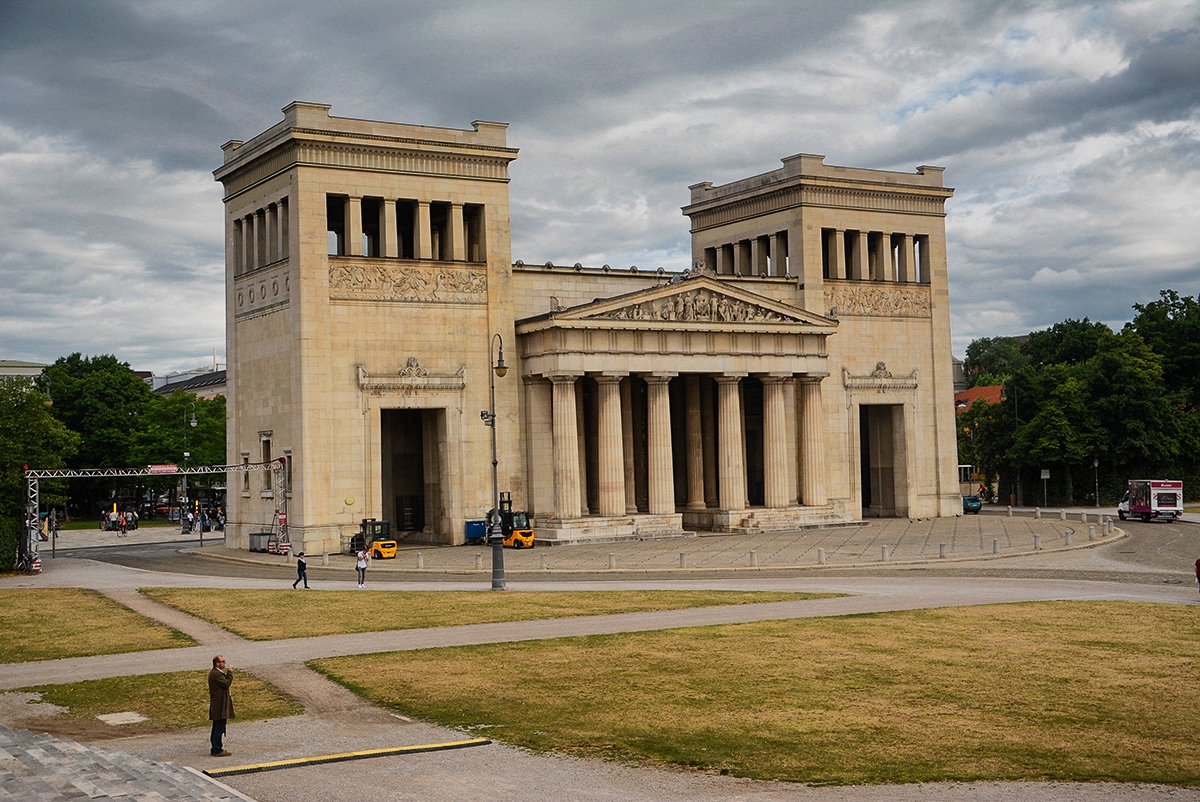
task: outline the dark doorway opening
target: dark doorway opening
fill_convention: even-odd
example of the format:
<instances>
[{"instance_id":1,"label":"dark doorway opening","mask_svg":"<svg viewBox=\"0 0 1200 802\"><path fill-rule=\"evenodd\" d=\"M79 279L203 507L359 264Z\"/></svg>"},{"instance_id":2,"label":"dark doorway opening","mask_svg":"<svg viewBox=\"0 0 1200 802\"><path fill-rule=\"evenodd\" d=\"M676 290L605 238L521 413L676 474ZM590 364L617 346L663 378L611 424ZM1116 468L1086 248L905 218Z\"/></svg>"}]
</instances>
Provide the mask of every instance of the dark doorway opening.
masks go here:
<instances>
[{"instance_id":1,"label":"dark doorway opening","mask_svg":"<svg viewBox=\"0 0 1200 802\"><path fill-rule=\"evenodd\" d=\"M431 533L439 528L436 512L439 508L440 490L440 472L438 468L438 433L441 422L440 410L385 409L381 411L382 481L383 509L390 515L391 531L401 537L408 533Z\"/></svg>"}]
</instances>

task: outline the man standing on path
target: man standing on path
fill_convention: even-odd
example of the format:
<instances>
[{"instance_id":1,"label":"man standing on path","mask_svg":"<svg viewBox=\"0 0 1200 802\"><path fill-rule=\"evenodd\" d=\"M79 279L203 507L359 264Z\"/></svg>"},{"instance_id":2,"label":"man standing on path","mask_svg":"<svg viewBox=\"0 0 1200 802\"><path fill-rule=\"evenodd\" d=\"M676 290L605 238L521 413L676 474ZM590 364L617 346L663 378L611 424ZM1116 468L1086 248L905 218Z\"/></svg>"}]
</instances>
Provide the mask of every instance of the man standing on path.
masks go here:
<instances>
[{"instance_id":1,"label":"man standing on path","mask_svg":"<svg viewBox=\"0 0 1200 802\"><path fill-rule=\"evenodd\" d=\"M356 567L358 579L358 588L361 589L365 588L365 575L369 559L369 555L365 548L358 551L356 557Z\"/></svg>"},{"instance_id":2,"label":"man standing on path","mask_svg":"<svg viewBox=\"0 0 1200 802\"><path fill-rule=\"evenodd\" d=\"M292 586L295 590L298 583L303 580L305 589L309 589L306 567L305 553L302 551L297 554L297 577Z\"/></svg>"},{"instance_id":3,"label":"man standing on path","mask_svg":"<svg viewBox=\"0 0 1200 802\"><path fill-rule=\"evenodd\" d=\"M209 716L212 721L212 727L210 739L211 755L217 757L224 757L232 754L222 748L222 740L226 732L227 720L235 717L229 689L233 680L232 670L227 666L224 658L218 655L213 658L213 666L208 677L210 696L210 712Z\"/></svg>"},{"instance_id":4,"label":"man standing on path","mask_svg":"<svg viewBox=\"0 0 1200 802\"><path fill-rule=\"evenodd\" d=\"M1198 585L1200 585L1200 558L1198 558L1195 563L1196 573Z\"/></svg>"}]
</instances>

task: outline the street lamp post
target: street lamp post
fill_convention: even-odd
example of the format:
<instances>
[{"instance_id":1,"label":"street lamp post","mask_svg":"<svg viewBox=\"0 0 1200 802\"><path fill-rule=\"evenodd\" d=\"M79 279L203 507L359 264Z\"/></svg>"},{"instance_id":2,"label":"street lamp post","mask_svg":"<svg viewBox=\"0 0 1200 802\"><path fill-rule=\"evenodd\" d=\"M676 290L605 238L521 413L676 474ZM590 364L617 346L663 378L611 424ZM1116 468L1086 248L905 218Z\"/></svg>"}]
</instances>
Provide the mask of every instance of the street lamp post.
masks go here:
<instances>
[{"instance_id":1,"label":"street lamp post","mask_svg":"<svg viewBox=\"0 0 1200 802\"><path fill-rule=\"evenodd\" d=\"M1098 468L1099 462L1098 457L1094 457L1093 462L1095 489L1095 504L1096 508L1100 508L1098 478Z\"/></svg>"},{"instance_id":2,"label":"street lamp post","mask_svg":"<svg viewBox=\"0 0 1200 802\"><path fill-rule=\"evenodd\" d=\"M188 427L194 428L199 424L195 414L196 402L190 402L190 422L188 412L185 411L183 416L184 426L183 472L182 479L182 491L180 507L181 531L185 533L189 533L185 511L188 502L187 491L187 476L186 472L189 455L187 441Z\"/></svg>"},{"instance_id":3,"label":"street lamp post","mask_svg":"<svg viewBox=\"0 0 1200 802\"><path fill-rule=\"evenodd\" d=\"M489 374L490 408L480 413L484 423L491 428L491 444L494 506L491 511L489 541L492 548L492 590L506 590L503 548L503 535L500 508L500 498L498 480L498 469L496 423L495 378L505 376L508 369L503 360L503 342L500 334L496 333L489 340ZM498 343L498 355L496 361L492 362L492 347Z\"/></svg>"}]
</instances>

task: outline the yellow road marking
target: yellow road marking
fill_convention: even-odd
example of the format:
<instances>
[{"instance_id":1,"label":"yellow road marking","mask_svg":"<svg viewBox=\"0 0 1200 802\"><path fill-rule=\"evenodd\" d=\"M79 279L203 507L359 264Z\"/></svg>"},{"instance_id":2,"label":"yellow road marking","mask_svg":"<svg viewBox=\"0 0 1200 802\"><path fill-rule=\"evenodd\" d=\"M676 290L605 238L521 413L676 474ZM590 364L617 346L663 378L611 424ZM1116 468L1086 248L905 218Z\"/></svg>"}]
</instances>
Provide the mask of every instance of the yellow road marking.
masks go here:
<instances>
[{"instance_id":1,"label":"yellow road marking","mask_svg":"<svg viewBox=\"0 0 1200 802\"><path fill-rule=\"evenodd\" d=\"M367 750L268 762L216 769L204 770L204 774L214 778L259 772L377 757L446 750L491 744L490 739L476 738L461 741Z\"/></svg>"}]
</instances>

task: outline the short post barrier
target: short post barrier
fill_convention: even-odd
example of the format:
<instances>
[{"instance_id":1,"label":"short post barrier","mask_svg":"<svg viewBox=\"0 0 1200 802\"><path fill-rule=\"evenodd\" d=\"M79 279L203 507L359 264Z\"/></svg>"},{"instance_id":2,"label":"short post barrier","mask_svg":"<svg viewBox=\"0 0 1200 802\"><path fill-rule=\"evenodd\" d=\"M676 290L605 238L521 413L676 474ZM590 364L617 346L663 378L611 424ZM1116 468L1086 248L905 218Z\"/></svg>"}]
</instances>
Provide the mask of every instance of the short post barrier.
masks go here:
<instances>
[{"instance_id":1,"label":"short post barrier","mask_svg":"<svg viewBox=\"0 0 1200 802\"><path fill-rule=\"evenodd\" d=\"M750 566L755 569L758 566L757 555L756 551L752 550L749 554Z\"/></svg>"},{"instance_id":2,"label":"short post barrier","mask_svg":"<svg viewBox=\"0 0 1200 802\"><path fill-rule=\"evenodd\" d=\"M890 557L890 547L887 545L882 545L882 561L889 561Z\"/></svg>"},{"instance_id":3,"label":"short post barrier","mask_svg":"<svg viewBox=\"0 0 1200 802\"><path fill-rule=\"evenodd\" d=\"M540 557L540 565L543 570L548 570L548 555L544 553Z\"/></svg>"},{"instance_id":4,"label":"short post barrier","mask_svg":"<svg viewBox=\"0 0 1200 802\"><path fill-rule=\"evenodd\" d=\"M328 551L322 551L322 566L328 566L329 562L329 555Z\"/></svg>"},{"instance_id":5,"label":"short post barrier","mask_svg":"<svg viewBox=\"0 0 1200 802\"><path fill-rule=\"evenodd\" d=\"M1035 519L1040 520L1042 516L1042 512L1040 507L1035 507L1035 516L1034 514Z\"/></svg>"},{"instance_id":6,"label":"short post barrier","mask_svg":"<svg viewBox=\"0 0 1200 802\"><path fill-rule=\"evenodd\" d=\"M615 569L616 565L616 557L615 553L608 553L608 569Z\"/></svg>"},{"instance_id":7,"label":"short post barrier","mask_svg":"<svg viewBox=\"0 0 1200 802\"><path fill-rule=\"evenodd\" d=\"M992 541L992 551L994 554L999 553L1000 548L999 543L999 539L994 538Z\"/></svg>"},{"instance_id":8,"label":"short post barrier","mask_svg":"<svg viewBox=\"0 0 1200 802\"><path fill-rule=\"evenodd\" d=\"M1086 523L1088 514L1086 512L1082 512L1081 514L1080 512L1080 519L1081 523Z\"/></svg>"},{"instance_id":9,"label":"short post barrier","mask_svg":"<svg viewBox=\"0 0 1200 802\"><path fill-rule=\"evenodd\" d=\"M1069 529L1065 534L1065 545L1070 546L1072 543L1072 533Z\"/></svg>"},{"instance_id":10,"label":"short post barrier","mask_svg":"<svg viewBox=\"0 0 1200 802\"><path fill-rule=\"evenodd\" d=\"M679 555L679 568L686 568L686 553L682 552Z\"/></svg>"},{"instance_id":11,"label":"short post barrier","mask_svg":"<svg viewBox=\"0 0 1200 802\"><path fill-rule=\"evenodd\" d=\"M416 565L417 569L423 569L424 566L423 553L419 552L416 555Z\"/></svg>"},{"instance_id":12,"label":"short post barrier","mask_svg":"<svg viewBox=\"0 0 1200 802\"><path fill-rule=\"evenodd\" d=\"M1060 509L1060 520L1065 521L1066 521L1066 510L1064 509Z\"/></svg>"},{"instance_id":13,"label":"short post barrier","mask_svg":"<svg viewBox=\"0 0 1200 802\"><path fill-rule=\"evenodd\" d=\"M818 548L818 565L826 565L826 556L824 548Z\"/></svg>"},{"instance_id":14,"label":"short post barrier","mask_svg":"<svg viewBox=\"0 0 1200 802\"><path fill-rule=\"evenodd\" d=\"M940 543L939 546L939 555L938 555L940 559L944 559L946 555L946 543Z\"/></svg>"},{"instance_id":15,"label":"short post barrier","mask_svg":"<svg viewBox=\"0 0 1200 802\"><path fill-rule=\"evenodd\" d=\"M1034 550L1041 550L1041 536L1036 533L1033 537L1033 546Z\"/></svg>"},{"instance_id":16,"label":"short post barrier","mask_svg":"<svg viewBox=\"0 0 1200 802\"><path fill-rule=\"evenodd\" d=\"M475 553L475 570L482 570L483 566L483 560L482 553Z\"/></svg>"},{"instance_id":17,"label":"short post barrier","mask_svg":"<svg viewBox=\"0 0 1200 802\"><path fill-rule=\"evenodd\" d=\"M1013 518L1013 509L1011 505L1007 507L1007 517L1011 518L1012 516Z\"/></svg>"},{"instance_id":18,"label":"short post barrier","mask_svg":"<svg viewBox=\"0 0 1200 802\"><path fill-rule=\"evenodd\" d=\"M1089 525L1088 532L1088 541L1094 541L1096 532L1096 528L1095 525Z\"/></svg>"}]
</instances>

